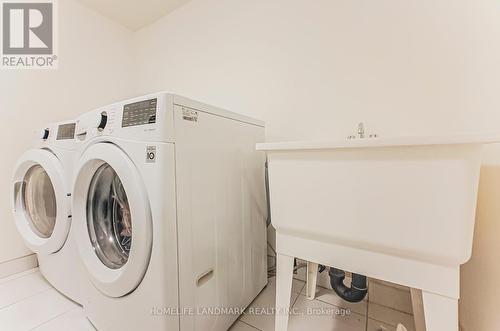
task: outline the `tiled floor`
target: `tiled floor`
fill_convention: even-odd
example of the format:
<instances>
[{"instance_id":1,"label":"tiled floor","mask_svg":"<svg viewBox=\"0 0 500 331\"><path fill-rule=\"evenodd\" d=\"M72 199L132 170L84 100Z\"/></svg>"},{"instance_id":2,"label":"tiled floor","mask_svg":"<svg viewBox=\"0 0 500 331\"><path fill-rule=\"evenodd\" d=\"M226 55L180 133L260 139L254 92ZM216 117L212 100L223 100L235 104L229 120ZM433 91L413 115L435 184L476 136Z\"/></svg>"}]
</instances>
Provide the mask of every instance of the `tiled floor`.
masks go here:
<instances>
[{"instance_id":1,"label":"tiled floor","mask_svg":"<svg viewBox=\"0 0 500 331\"><path fill-rule=\"evenodd\" d=\"M318 286L315 300L308 300L306 296L305 282L295 279L293 281L291 302L294 314L290 318L288 331L301 331L309 329L331 331L395 331L398 323L402 323L410 331L414 331L414 325L410 301L409 312L405 312L400 309L408 310L405 290L395 288L384 283L373 281L370 285L373 290L372 295L377 299L385 302L387 306L365 300L360 303L354 304L343 301L331 290ZM230 331L274 331L274 315L262 314L274 306L275 294L275 278L271 278L268 285L249 307L246 312L233 327Z\"/></svg>"},{"instance_id":2,"label":"tiled floor","mask_svg":"<svg viewBox=\"0 0 500 331\"><path fill-rule=\"evenodd\" d=\"M376 300L366 300L357 304L350 304L341 300L333 291L318 286L316 300L309 301L305 295L305 282L294 278L291 299L293 314L290 318L289 331L301 331L309 329L331 331L394 331L398 323L404 323L409 331L414 331L411 306L404 295L404 291L376 282L370 282L370 294ZM95 330L85 317L80 306L65 297L50 286L37 269L32 270L0 280L0 329L12 331L57 331L62 330L91 331ZM274 307L275 295L275 278L271 278L268 285L233 326L230 331L274 331L274 316L268 312Z\"/></svg>"},{"instance_id":3,"label":"tiled floor","mask_svg":"<svg viewBox=\"0 0 500 331\"><path fill-rule=\"evenodd\" d=\"M35 330L38 331L64 331L68 330L81 331L93 331L95 330L85 317L80 306L65 297L54 289L43 277L37 269L33 269L28 271L0 280L0 330L19 331Z\"/></svg>"}]
</instances>

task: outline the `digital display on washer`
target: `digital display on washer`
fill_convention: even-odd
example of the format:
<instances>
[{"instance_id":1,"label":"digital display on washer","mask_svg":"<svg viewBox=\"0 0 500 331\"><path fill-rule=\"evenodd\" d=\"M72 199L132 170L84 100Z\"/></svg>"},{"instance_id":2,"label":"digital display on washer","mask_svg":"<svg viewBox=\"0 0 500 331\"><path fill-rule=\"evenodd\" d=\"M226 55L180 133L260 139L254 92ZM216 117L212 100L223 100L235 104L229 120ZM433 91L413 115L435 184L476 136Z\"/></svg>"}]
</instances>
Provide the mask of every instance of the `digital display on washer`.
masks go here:
<instances>
[{"instance_id":1,"label":"digital display on washer","mask_svg":"<svg viewBox=\"0 0 500 331\"><path fill-rule=\"evenodd\" d=\"M63 124L58 126L58 128L56 140L74 139L75 135L76 123L70 123L66 124Z\"/></svg>"},{"instance_id":2,"label":"digital display on washer","mask_svg":"<svg viewBox=\"0 0 500 331\"><path fill-rule=\"evenodd\" d=\"M156 123L157 98L154 99L146 100L125 105L123 109L122 127L126 127L142 125Z\"/></svg>"}]
</instances>

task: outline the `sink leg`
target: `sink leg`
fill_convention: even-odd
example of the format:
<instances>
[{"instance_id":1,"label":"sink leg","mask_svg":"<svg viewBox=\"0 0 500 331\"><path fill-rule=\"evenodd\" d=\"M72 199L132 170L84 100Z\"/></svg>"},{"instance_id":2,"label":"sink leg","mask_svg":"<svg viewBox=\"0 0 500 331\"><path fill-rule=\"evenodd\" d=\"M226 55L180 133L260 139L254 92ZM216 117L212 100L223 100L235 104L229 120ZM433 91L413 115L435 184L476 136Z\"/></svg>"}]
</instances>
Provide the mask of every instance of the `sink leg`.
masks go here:
<instances>
[{"instance_id":1,"label":"sink leg","mask_svg":"<svg viewBox=\"0 0 500 331\"><path fill-rule=\"evenodd\" d=\"M424 309L425 321L427 331L458 331L458 299L451 298L423 291L422 292L422 297Z\"/></svg>"},{"instance_id":2,"label":"sink leg","mask_svg":"<svg viewBox=\"0 0 500 331\"><path fill-rule=\"evenodd\" d=\"M415 328L416 331L426 331L425 320L424 308L423 305L422 290L413 288L411 288L411 297L413 312Z\"/></svg>"},{"instance_id":3,"label":"sink leg","mask_svg":"<svg viewBox=\"0 0 500 331\"><path fill-rule=\"evenodd\" d=\"M275 331L287 331L290 307L294 262L294 258L283 254L277 254L277 267L276 290L276 310L277 308L275 319Z\"/></svg>"},{"instance_id":4,"label":"sink leg","mask_svg":"<svg viewBox=\"0 0 500 331\"><path fill-rule=\"evenodd\" d=\"M318 264L313 262L307 262L307 275L306 294L308 299L310 300L314 300L316 292L317 279L318 271Z\"/></svg>"}]
</instances>

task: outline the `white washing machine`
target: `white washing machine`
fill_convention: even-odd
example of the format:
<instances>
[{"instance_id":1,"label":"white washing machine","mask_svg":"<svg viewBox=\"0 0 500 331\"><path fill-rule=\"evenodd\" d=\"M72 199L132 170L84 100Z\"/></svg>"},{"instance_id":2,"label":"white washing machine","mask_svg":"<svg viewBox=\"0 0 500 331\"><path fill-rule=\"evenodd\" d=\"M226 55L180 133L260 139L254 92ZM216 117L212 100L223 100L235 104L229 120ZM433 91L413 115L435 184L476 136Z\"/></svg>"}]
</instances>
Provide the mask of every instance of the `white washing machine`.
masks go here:
<instances>
[{"instance_id":1,"label":"white washing machine","mask_svg":"<svg viewBox=\"0 0 500 331\"><path fill-rule=\"evenodd\" d=\"M74 134L76 125L75 121L52 124L40 132L36 138L34 148L24 153L16 163L13 181L13 211L17 227L27 246L37 255L40 271L49 282L59 291L76 302L81 302L80 290L83 283L83 266L80 261L73 235L71 204L71 185L73 180L74 160L76 155Z\"/></svg>"},{"instance_id":2,"label":"white washing machine","mask_svg":"<svg viewBox=\"0 0 500 331\"><path fill-rule=\"evenodd\" d=\"M267 283L266 250L266 212L264 174L264 156L255 151L255 144L264 141L264 126L262 122L168 93L158 93L114 104L83 115L77 120L76 139L84 146L77 160L73 190L73 217L78 230L77 239L80 254L92 286L86 292L83 305L88 317L98 330L201 330L227 330Z\"/></svg>"}]
</instances>

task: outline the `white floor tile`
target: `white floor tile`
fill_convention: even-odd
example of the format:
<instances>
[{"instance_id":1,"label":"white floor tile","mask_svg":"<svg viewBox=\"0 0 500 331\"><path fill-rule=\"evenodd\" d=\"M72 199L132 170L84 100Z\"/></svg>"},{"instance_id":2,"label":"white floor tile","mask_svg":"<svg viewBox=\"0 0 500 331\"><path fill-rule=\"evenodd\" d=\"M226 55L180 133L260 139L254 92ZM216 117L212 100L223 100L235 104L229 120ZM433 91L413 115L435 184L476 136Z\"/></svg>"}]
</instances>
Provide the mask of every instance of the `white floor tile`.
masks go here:
<instances>
[{"instance_id":1,"label":"white floor tile","mask_svg":"<svg viewBox=\"0 0 500 331\"><path fill-rule=\"evenodd\" d=\"M263 331L274 330L274 315L273 310L275 307L276 288L275 277L270 278L267 286L247 309L245 314L240 319L242 321ZM305 285L304 282L294 279L292 285L291 306L299 296L299 294Z\"/></svg>"},{"instance_id":2,"label":"white floor tile","mask_svg":"<svg viewBox=\"0 0 500 331\"><path fill-rule=\"evenodd\" d=\"M365 331L366 325L366 317L326 303L318 300L309 300L304 296L300 296L297 300L294 306L294 314L290 317L288 330L291 331L317 330L340 331Z\"/></svg>"},{"instance_id":3,"label":"white floor tile","mask_svg":"<svg viewBox=\"0 0 500 331\"><path fill-rule=\"evenodd\" d=\"M30 330L40 325L45 322L58 316L79 306L66 298L54 289L49 289L22 301L6 307L0 310L0 324L3 330L16 331L23 331Z\"/></svg>"},{"instance_id":4,"label":"white floor tile","mask_svg":"<svg viewBox=\"0 0 500 331\"><path fill-rule=\"evenodd\" d=\"M409 289L401 286L385 282L370 280L369 287L369 298L370 302L376 303L390 308L410 314L413 314L412 309L411 295Z\"/></svg>"},{"instance_id":5,"label":"white floor tile","mask_svg":"<svg viewBox=\"0 0 500 331\"><path fill-rule=\"evenodd\" d=\"M398 323L402 324L406 327L408 331L415 331L414 320L412 315L401 312L370 302L368 311L369 313L369 318L379 321L392 326L396 327Z\"/></svg>"},{"instance_id":6,"label":"white floor tile","mask_svg":"<svg viewBox=\"0 0 500 331\"><path fill-rule=\"evenodd\" d=\"M396 331L396 327L371 319L368 320L367 331Z\"/></svg>"},{"instance_id":7,"label":"white floor tile","mask_svg":"<svg viewBox=\"0 0 500 331\"><path fill-rule=\"evenodd\" d=\"M32 330L35 331L67 331L69 328L73 331L95 331L95 329L89 321L85 316L82 308L78 307L51 320Z\"/></svg>"},{"instance_id":8,"label":"white floor tile","mask_svg":"<svg viewBox=\"0 0 500 331\"><path fill-rule=\"evenodd\" d=\"M45 291L51 288L51 286L43 277L39 272L33 272L20 277L13 279L8 282L0 284L0 309L8 306L37 294L43 291Z\"/></svg>"},{"instance_id":9,"label":"white floor tile","mask_svg":"<svg viewBox=\"0 0 500 331\"><path fill-rule=\"evenodd\" d=\"M18 278L23 277L29 274L39 272L39 268L37 267L19 273L8 276L9 277L0 278L0 284L6 283Z\"/></svg>"},{"instance_id":10,"label":"white floor tile","mask_svg":"<svg viewBox=\"0 0 500 331\"><path fill-rule=\"evenodd\" d=\"M389 282L377 279L375 279L369 278L369 283L377 283L382 285L391 287L404 291L409 291L410 289L410 288L405 286L394 283Z\"/></svg>"},{"instance_id":11,"label":"white floor tile","mask_svg":"<svg viewBox=\"0 0 500 331\"><path fill-rule=\"evenodd\" d=\"M340 298L333 290L324 288L317 285L315 299L341 308L349 309L353 312L361 315L366 316L367 312L367 306L368 304L366 298L359 303L350 303ZM300 295L306 296L306 290L305 286Z\"/></svg>"},{"instance_id":12,"label":"white floor tile","mask_svg":"<svg viewBox=\"0 0 500 331\"><path fill-rule=\"evenodd\" d=\"M290 331L302 331L310 328L314 328L318 330L341 331L364 331L366 326L366 317L361 314L357 314L352 309L338 307L328 303L317 300L310 301L303 295L298 295L298 292L302 292L306 283L294 279L292 289L291 303L293 304L293 310L294 314L290 317L289 328ZM262 331L274 331L274 315L271 309L275 307L275 278L270 279L268 287L260 294L247 311L247 313L241 317L242 321ZM330 293L325 288L324 293L320 291L320 295L325 300L329 300L332 302L339 302ZM362 311L363 302L357 309ZM366 306L365 307L363 313L366 314Z\"/></svg>"},{"instance_id":13,"label":"white floor tile","mask_svg":"<svg viewBox=\"0 0 500 331\"><path fill-rule=\"evenodd\" d=\"M239 321L238 321L227 331L261 331L243 322Z\"/></svg>"}]
</instances>

